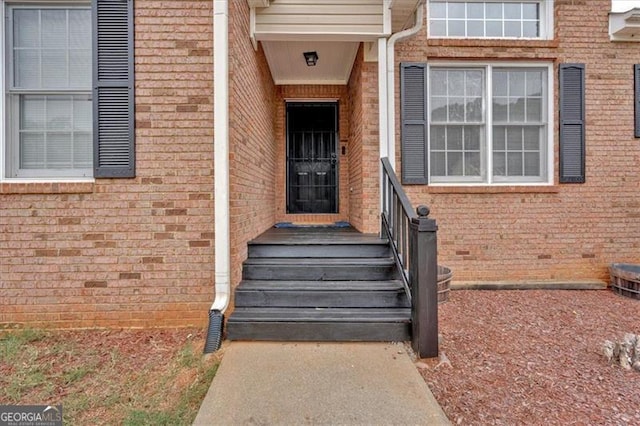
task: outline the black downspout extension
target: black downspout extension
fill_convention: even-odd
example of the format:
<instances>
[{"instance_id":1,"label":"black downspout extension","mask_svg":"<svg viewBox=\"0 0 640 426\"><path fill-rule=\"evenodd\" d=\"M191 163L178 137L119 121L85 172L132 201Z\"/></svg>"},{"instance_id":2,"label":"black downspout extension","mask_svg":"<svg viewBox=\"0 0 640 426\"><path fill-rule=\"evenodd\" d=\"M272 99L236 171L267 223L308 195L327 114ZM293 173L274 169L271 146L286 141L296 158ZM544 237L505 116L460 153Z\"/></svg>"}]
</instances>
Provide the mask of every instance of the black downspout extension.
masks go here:
<instances>
[{"instance_id":1,"label":"black downspout extension","mask_svg":"<svg viewBox=\"0 0 640 426\"><path fill-rule=\"evenodd\" d=\"M210 310L209 315L209 322L204 349L205 354L213 353L219 349L221 345L223 328L224 319L224 315L220 311L216 310Z\"/></svg>"}]
</instances>

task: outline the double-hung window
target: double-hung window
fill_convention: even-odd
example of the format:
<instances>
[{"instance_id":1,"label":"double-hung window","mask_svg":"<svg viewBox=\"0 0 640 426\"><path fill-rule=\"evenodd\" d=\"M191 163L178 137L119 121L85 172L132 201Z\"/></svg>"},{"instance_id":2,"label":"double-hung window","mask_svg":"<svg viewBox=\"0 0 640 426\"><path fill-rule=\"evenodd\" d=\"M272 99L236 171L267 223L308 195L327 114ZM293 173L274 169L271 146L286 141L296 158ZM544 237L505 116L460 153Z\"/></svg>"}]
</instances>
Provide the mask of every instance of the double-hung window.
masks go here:
<instances>
[{"instance_id":1,"label":"double-hung window","mask_svg":"<svg viewBox=\"0 0 640 426\"><path fill-rule=\"evenodd\" d=\"M6 101L5 131L6 159L5 164L7 177L22 178L56 178L91 177L93 168L92 115L92 35L91 9L89 4L75 3L67 5L59 3L20 4L7 2L5 26L5 48L6 52L5 75Z\"/></svg>"},{"instance_id":2,"label":"double-hung window","mask_svg":"<svg viewBox=\"0 0 640 426\"><path fill-rule=\"evenodd\" d=\"M429 179L430 183L499 184L528 183L549 183L551 163L549 143L550 120L549 93L549 66L499 65L445 66L430 65L429 69L428 114L428 137Z\"/></svg>"},{"instance_id":3,"label":"double-hung window","mask_svg":"<svg viewBox=\"0 0 640 426\"><path fill-rule=\"evenodd\" d=\"M30 179L43 180L90 178L135 178L134 53L134 37L133 0L0 0L1 9L0 32L3 36L0 66L0 91L3 95L0 99L0 180Z\"/></svg>"},{"instance_id":4,"label":"double-hung window","mask_svg":"<svg viewBox=\"0 0 640 426\"><path fill-rule=\"evenodd\" d=\"M488 38L511 39L553 39L553 0L537 0L521 1L507 0L503 1L451 0L446 1L432 0L428 4L428 27L430 37L439 38Z\"/></svg>"}]
</instances>

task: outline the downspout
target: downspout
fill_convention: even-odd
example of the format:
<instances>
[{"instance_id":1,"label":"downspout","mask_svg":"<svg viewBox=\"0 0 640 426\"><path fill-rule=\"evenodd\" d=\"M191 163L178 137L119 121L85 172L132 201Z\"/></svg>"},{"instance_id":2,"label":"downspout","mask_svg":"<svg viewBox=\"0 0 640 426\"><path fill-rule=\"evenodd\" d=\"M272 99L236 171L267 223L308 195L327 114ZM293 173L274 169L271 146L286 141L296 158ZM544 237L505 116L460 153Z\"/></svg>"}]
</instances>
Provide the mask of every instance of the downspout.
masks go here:
<instances>
[{"instance_id":1,"label":"downspout","mask_svg":"<svg viewBox=\"0 0 640 426\"><path fill-rule=\"evenodd\" d=\"M389 157L388 149L389 147L387 140L388 134L387 126L388 122L387 99L387 83L386 79L387 55L387 38L378 38L378 78L379 108L379 154L380 158ZM381 162L379 165L379 187L383 189L384 181L384 175ZM384 208L384 203L382 191L380 193L380 211L382 212ZM380 232L384 232L381 227Z\"/></svg>"},{"instance_id":2,"label":"downspout","mask_svg":"<svg viewBox=\"0 0 640 426\"><path fill-rule=\"evenodd\" d=\"M225 312L229 304L231 288L230 275L230 237L229 212L229 91L228 54L229 50L228 41L228 0L213 0L213 31L214 79L213 84L214 94L214 205L215 237L214 241L215 255L215 297L209 312L209 323L204 352L209 353L214 352L220 348L222 337L222 329Z\"/></svg>"},{"instance_id":3,"label":"downspout","mask_svg":"<svg viewBox=\"0 0 640 426\"><path fill-rule=\"evenodd\" d=\"M425 9L424 1L420 0L416 6L416 20L414 26L408 29L401 31L390 36L387 42L387 53L386 57L387 65L387 81L386 85L387 111L387 151L389 160L392 167L395 170L395 83L395 42L403 40L416 34L422 29Z\"/></svg>"}]
</instances>

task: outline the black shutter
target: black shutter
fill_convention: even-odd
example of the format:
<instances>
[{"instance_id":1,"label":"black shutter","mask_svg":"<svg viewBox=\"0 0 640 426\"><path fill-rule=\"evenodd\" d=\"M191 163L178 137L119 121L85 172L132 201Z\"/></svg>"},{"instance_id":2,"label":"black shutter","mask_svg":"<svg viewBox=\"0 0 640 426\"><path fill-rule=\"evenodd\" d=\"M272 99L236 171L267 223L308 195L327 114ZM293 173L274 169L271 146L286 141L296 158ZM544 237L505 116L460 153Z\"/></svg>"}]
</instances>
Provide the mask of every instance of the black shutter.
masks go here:
<instances>
[{"instance_id":1,"label":"black shutter","mask_svg":"<svg viewBox=\"0 0 640 426\"><path fill-rule=\"evenodd\" d=\"M93 97L94 131L93 136L94 144L94 178L127 178L135 176L134 107L133 4L133 0L93 0L92 5L94 42L93 47Z\"/></svg>"},{"instance_id":2,"label":"black shutter","mask_svg":"<svg viewBox=\"0 0 640 426\"><path fill-rule=\"evenodd\" d=\"M640 64L635 64L634 67L634 138L640 138Z\"/></svg>"},{"instance_id":3,"label":"black shutter","mask_svg":"<svg viewBox=\"0 0 640 426\"><path fill-rule=\"evenodd\" d=\"M585 64L560 64L559 70L560 106L559 150L560 172L559 183L585 183Z\"/></svg>"},{"instance_id":4,"label":"black shutter","mask_svg":"<svg viewBox=\"0 0 640 426\"><path fill-rule=\"evenodd\" d=\"M427 120L427 68L425 63L402 63L400 72L401 100L401 134L402 184L428 184L428 158L427 139L428 135Z\"/></svg>"}]
</instances>

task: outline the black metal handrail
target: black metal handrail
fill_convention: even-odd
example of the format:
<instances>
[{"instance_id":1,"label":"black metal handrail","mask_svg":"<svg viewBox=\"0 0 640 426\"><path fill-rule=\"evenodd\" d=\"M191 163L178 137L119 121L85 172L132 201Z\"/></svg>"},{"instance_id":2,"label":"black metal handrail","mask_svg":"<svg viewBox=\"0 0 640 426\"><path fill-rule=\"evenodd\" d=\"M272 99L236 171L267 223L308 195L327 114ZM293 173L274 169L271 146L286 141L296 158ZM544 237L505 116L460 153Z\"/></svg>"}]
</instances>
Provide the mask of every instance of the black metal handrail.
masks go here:
<instances>
[{"instance_id":1,"label":"black metal handrail","mask_svg":"<svg viewBox=\"0 0 640 426\"><path fill-rule=\"evenodd\" d=\"M437 253L437 225L435 220L428 217L430 213L428 206L421 205L414 210L388 159L382 157L382 183L381 188L382 202L381 217L383 237L387 237L408 298L411 304L412 347L419 357L438 357Z\"/></svg>"},{"instance_id":2,"label":"black metal handrail","mask_svg":"<svg viewBox=\"0 0 640 426\"><path fill-rule=\"evenodd\" d=\"M382 165L382 212L381 214L383 230L390 243L396 264L401 274L401 278L409 301L412 301L412 292L409 274L410 261L409 226L412 219L418 218L387 157L381 159Z\"/></svg>"}]
</instances>

